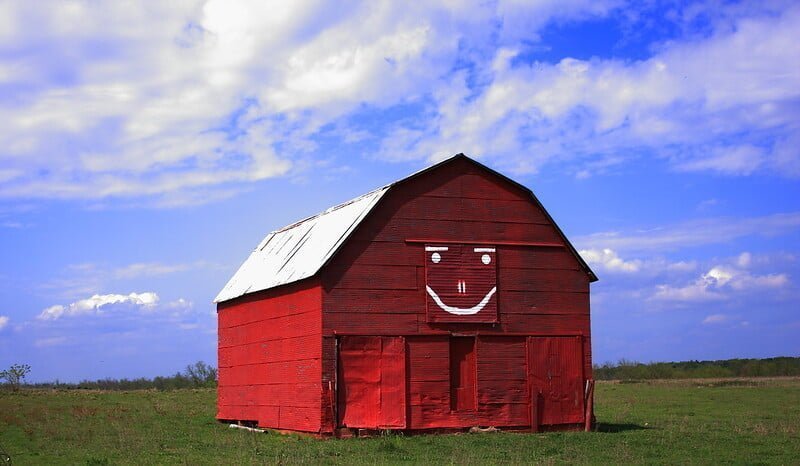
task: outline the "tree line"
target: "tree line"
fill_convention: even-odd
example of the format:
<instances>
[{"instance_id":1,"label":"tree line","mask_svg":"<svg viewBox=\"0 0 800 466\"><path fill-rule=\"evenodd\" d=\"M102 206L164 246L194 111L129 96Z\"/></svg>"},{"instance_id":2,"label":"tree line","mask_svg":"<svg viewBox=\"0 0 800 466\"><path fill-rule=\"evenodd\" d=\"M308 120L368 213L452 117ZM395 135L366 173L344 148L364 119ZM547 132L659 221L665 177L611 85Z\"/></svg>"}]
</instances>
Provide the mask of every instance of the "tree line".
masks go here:
<instances>
[{"instance_id":1,"label":"tree line","mask_svg":"<svg viewBox=\"0 0 800 466\"><path fill-rule=\"evenodd\" d=\"M58 389L90 389L113 390L140 390L145 389L170 390L192 388L212 388L217 386L217 369L201 361L200 361L192 365L188 365L184 371L178 372L171 376L159 376L152 378L117 379L109 378L94 380L86 380L75 383L64 383L59 381L39 383L29 383L23 384L24 387Z\"/></svg>"},{"instance_id":2,"label":"tree line","mask_svg":"<svg viewBox=\"0 0 800 466\"><path fill-rule=\"evenodd\" d=\"M663 379L710 378L744 377L800 376L800 357L776 357L761 359L732 359L724 360L642 363L623 359L616 363L605 363L601 365L594 365L593 372L595 380L630 380Z\"/></svg>"}]
</instances>

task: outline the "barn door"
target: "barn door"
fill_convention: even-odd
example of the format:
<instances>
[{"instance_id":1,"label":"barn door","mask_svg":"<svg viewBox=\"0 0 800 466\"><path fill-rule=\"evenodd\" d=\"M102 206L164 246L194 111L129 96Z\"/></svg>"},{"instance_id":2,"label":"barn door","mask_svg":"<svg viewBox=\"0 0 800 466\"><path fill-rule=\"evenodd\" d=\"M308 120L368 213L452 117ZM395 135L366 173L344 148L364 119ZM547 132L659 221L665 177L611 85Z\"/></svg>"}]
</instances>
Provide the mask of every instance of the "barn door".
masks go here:
<instances>
[{"instance_id":1,"label":"barn door","mask_svg":"<svg viewBox=\"0 0 800 466\"><path fill-rule=\"evenodd\" d=\"M357 336L344 336L339 339L338 384L338 403L339 425L344 427L377 429L382 428L406 428L406 371L405 342L403 337Z\"/></svg>"},{"instance_id":2,"label":"barn door","mask_svg":"<svg viewBox=\"0 0 800 466\"><path fill-rule=\"evenodd\" d=\"M532 425L547 425L577 423L583 422L584 416L582 336L572 337L529 337L528 342L528 374L532 405L531 416L538 415L538 419L532 419Z\"/></svg>"}]
</instances>

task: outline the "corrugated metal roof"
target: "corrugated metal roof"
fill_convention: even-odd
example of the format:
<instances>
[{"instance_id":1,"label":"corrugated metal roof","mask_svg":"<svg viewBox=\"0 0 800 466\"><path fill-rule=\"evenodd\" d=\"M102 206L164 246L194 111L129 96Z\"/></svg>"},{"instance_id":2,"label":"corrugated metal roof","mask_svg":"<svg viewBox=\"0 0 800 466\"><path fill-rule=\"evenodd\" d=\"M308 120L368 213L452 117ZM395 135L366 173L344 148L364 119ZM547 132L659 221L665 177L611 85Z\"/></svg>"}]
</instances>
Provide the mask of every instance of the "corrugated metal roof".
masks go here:
<instances>
[{"instance_id":1,"label":"corrugated metal roof","mask_svg":"<svg viewBox=\"0 0 800 466\"><path fill-rule=\"evenodd\" d=\"M383 187L342 204L332 207L321 213L270 233L266 236L215 298L214 303L230 300L253 292L260 291L297 281L315 275L383 196L391 185Z\"/></svg>"}]
</instances>

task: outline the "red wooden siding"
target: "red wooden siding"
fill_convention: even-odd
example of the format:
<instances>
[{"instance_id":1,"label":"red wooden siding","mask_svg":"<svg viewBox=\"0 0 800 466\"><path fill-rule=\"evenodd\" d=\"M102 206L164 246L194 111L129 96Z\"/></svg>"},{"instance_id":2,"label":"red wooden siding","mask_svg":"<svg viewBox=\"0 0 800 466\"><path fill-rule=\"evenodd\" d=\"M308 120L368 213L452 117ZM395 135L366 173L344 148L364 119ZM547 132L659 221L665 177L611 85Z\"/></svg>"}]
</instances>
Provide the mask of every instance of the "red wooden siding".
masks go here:
<instances>
[{"instance_id":1,"label":"red wooden siding","mask_svg":"<svg viewBox=\"0 0 800 466\"><path fill-rule=\"evenodd\" d=\"M406 378L405 345L403 337L353 336L340 338L339 347L339 364L338 393L339 421L340 425L352 428L404 428L406 419L405 412Z\"/></svg>"},{"instance_id":2,"label":"red wooden siding","mask_svg":"<svg viewBox=\"0 0 800 466\"><path fill-rule=\"evenodd\" d=\"M253 421L264 427L316 432L320 430L322 402L321 369L321 289L315 281L304 281L280 288L252 294L239 299L220 304L218 308L218 356L219 374L217 419Z\"/></svg>"},{"instance_id":3,"label":"red wooden siding","mask_svg":"<svg viewBox=\"0 0 800 466\"><path fill-rule=\"evenodd\" d=\"M581 355L582 371L588 376L591 370L589 304L589 277L545 213L523 190L465 161L457 161L392 188L319 275L323 289L323 333L328 339L336 335L405 335L407 348L408 428L415 429L483 425L530 426L530 398L526 368L528 355L525 335L587 336ZM491 263L495 267L497 291L492 298L492 319L459 323L457 319L430 317L431 299L425 289L430 280L450 294L445 303L458 307L469 307L476 303L459 302L458 286L450 274L464 274L460 268L431 278L431 252L425 252L425 243L405 241L419 238L431 240L426 246L447 246L450 253L473 252L474 246L496 247ZM476 410L452 410L450 337L433 335L445 333L480 334L476 342ZM334 354L326 350L323 362L323 380L335 380ZM518 243L556 243L563 247L541 247L507 244ZM335 410L330 401L324 401L323 414Z\"/></svg>"}]
</instances>

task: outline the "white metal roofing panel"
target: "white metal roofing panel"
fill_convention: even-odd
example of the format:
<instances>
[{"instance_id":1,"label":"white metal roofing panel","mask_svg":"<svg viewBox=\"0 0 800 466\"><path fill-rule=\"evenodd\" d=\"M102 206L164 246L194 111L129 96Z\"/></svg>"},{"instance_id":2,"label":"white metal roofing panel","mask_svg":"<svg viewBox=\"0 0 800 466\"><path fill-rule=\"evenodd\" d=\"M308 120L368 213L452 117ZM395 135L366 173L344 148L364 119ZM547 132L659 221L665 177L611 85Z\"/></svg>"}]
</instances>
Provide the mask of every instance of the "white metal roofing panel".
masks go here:
<instances>
[{"instance_id":1,"label":"white metal roofing panel","mask_svg":"<svg viewBox=\"0 0 800 466\"><path fill-rule=\"evenodd\" d=\"M383 196L391 184L344 203L330 208L326 211L273 232L266 236L215 298L214 303L230 300L251 293L294 282L315 275Z\"/></svg>"}]
</instances>

